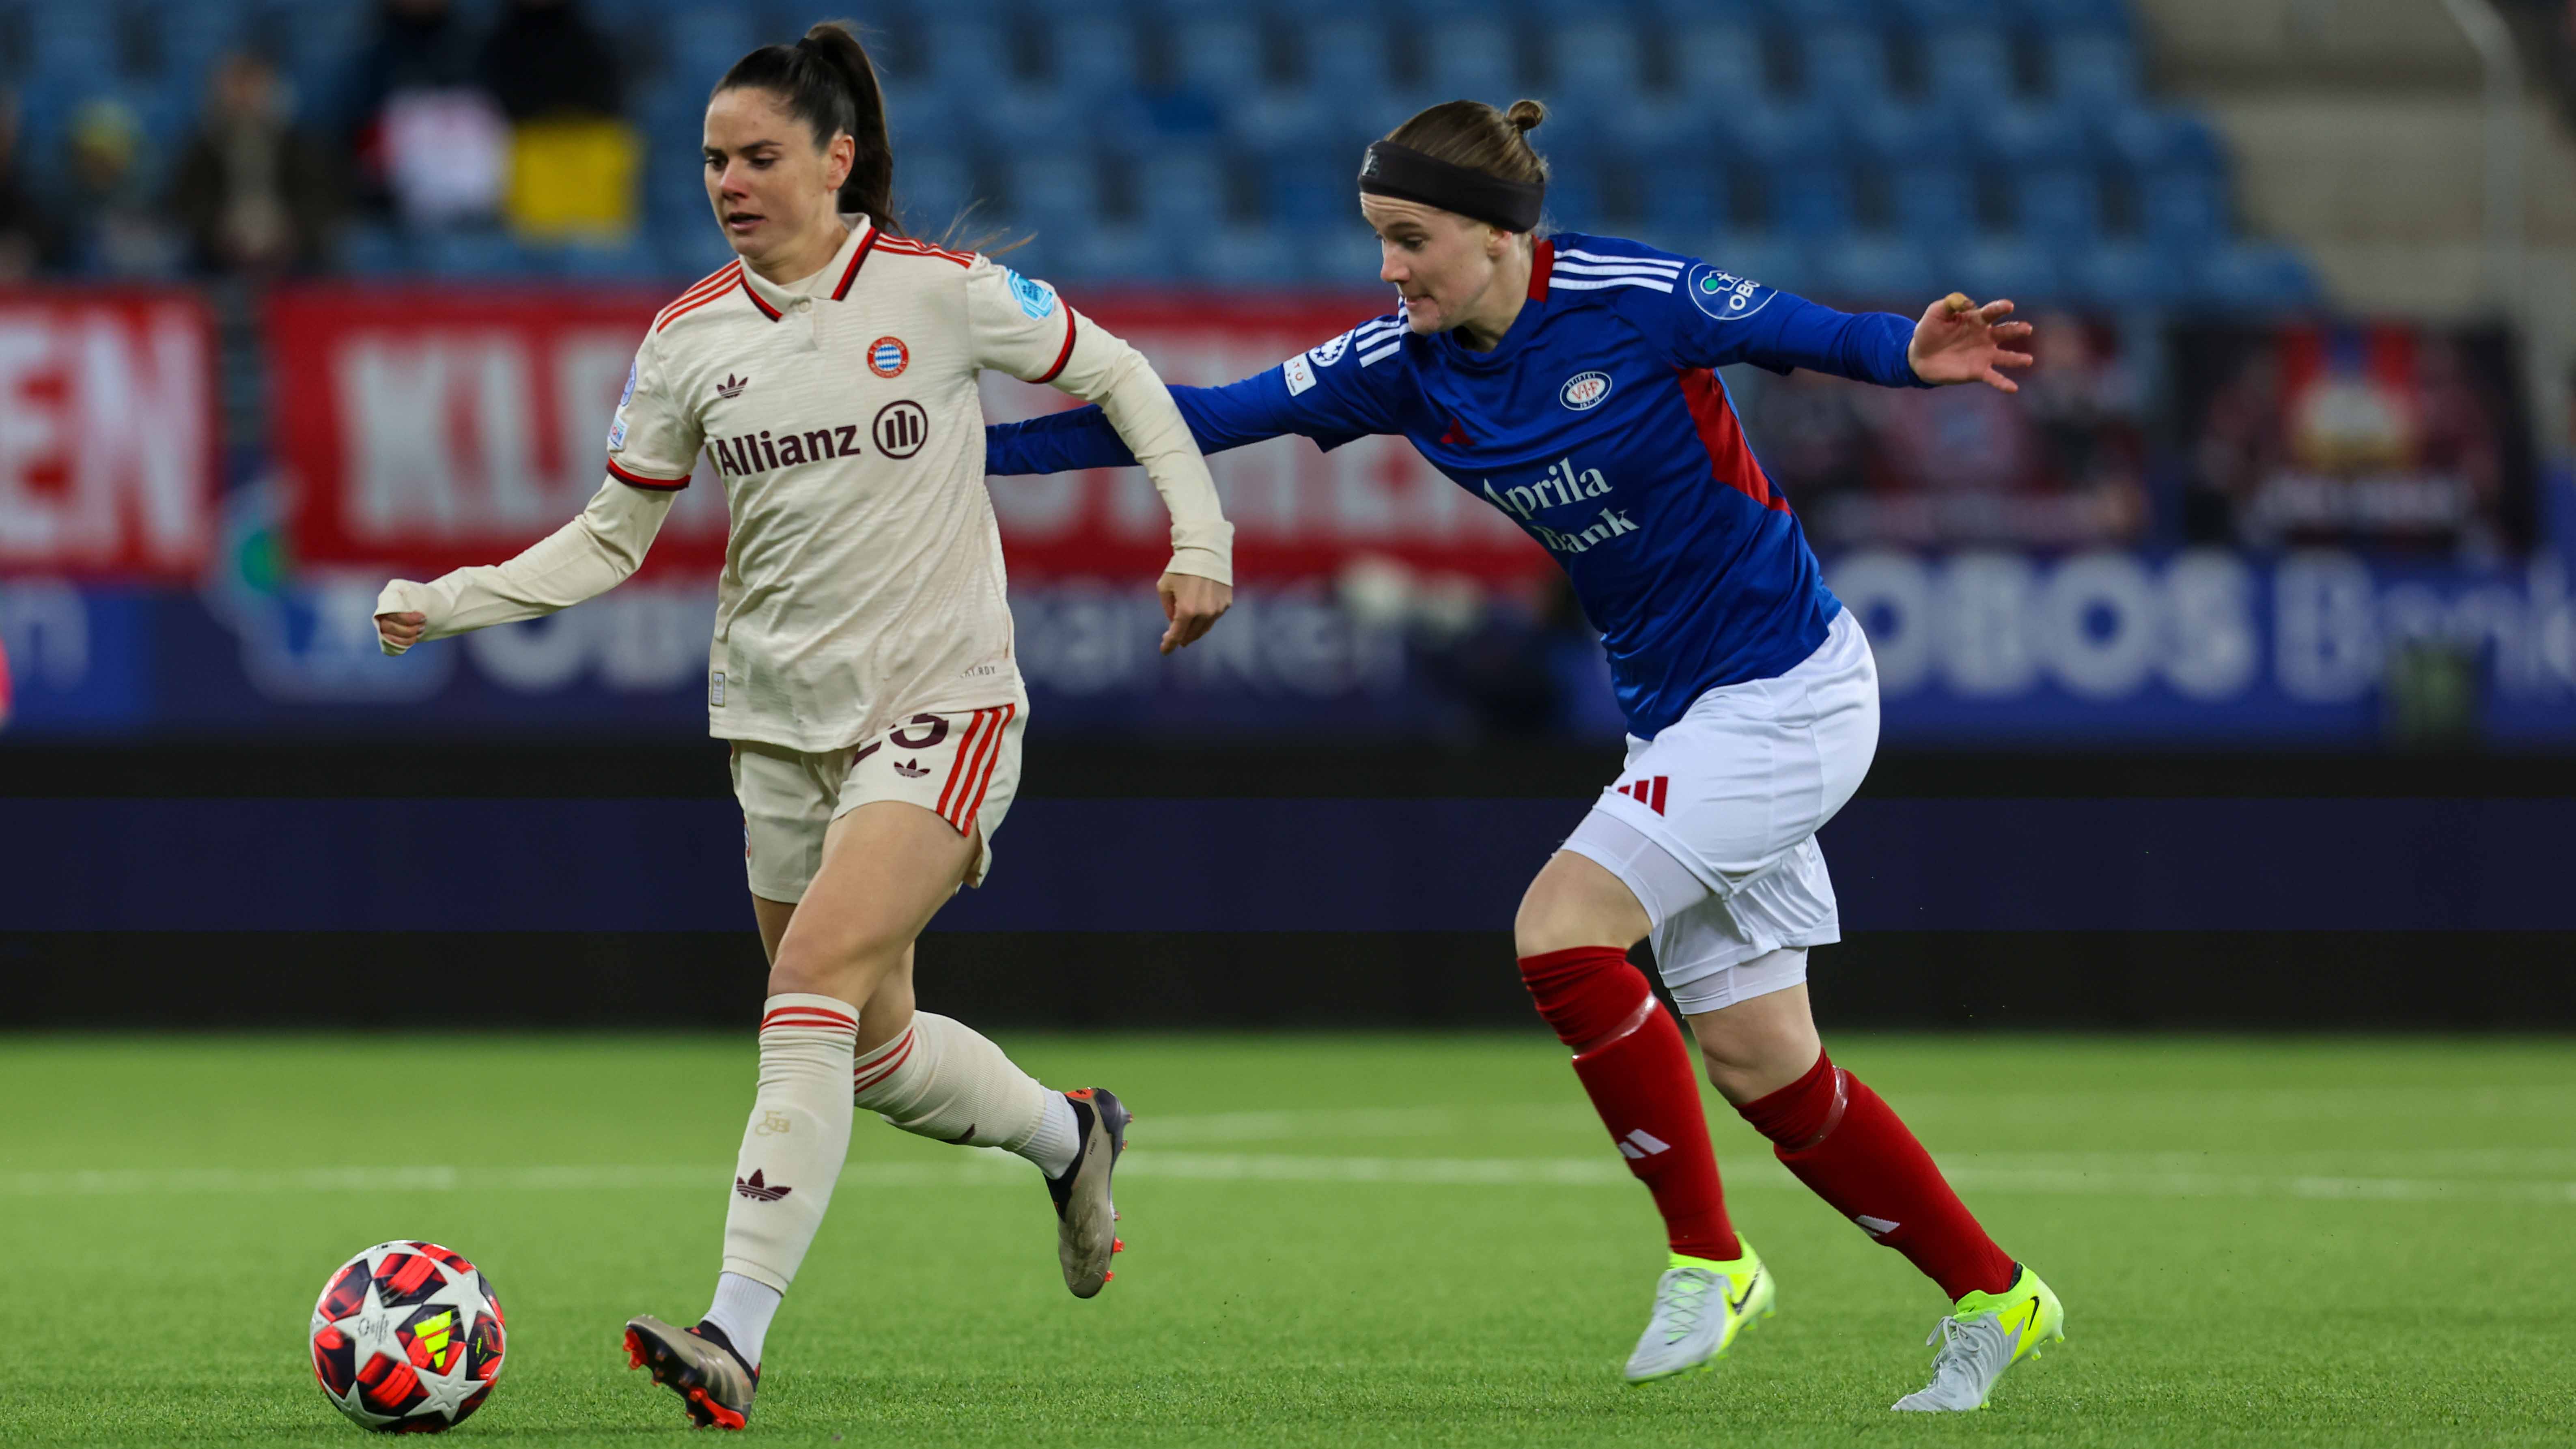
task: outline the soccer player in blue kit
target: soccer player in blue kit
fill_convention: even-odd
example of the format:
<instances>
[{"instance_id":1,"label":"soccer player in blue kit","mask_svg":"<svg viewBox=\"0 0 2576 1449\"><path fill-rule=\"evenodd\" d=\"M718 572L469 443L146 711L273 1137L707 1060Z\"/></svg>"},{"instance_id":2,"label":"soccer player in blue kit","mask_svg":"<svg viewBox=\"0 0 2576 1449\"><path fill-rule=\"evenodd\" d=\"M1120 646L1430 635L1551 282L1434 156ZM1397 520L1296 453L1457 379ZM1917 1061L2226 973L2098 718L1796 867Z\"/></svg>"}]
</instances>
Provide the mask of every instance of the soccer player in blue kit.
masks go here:
<instances>
[{"instance_id":1,"label":"soccer player in blue kit","mask_svg":"<svg viewBox=\"0 0 2576 1449\"><path fill-rule=\"evenodd\" d=\"M1791 1172L1874 1239L1903 1253L1950 1297L1929 1385L1893 1406L1905 1410L1975 1410L2008 1366L2063 1335L2063 1308L2037 1275L1995 1246L1894 1111L1822 1049L1805 989L1808 948L1840 939L1835 895L1813 835L1855 792L1874 754L1880 720L1874 661L1858 622L1827 589L1797 519L1750 449L1714 368L1733 362L1811 369L1896 388L1979 382L2010 392L2031 330L2004 300L1978 306L1953 293L1912 323L1892 314L1843 314L1691 259L1616 238L1538 233L1547 169L1525 135L1546 113L1530 100L1504 111L1463 99L1428 108L1367 149L1358 188L1400 308L1237 384L1171 390L1205 452L1297 433L1328 449L1367 434L1402 434L1443 474L1510 516L1563 566L1605 646L1630 735L1624 769L1526 891L1514 927L1521 975L1621 1152L1664 1216L1672 1256L1625 1377L1639 1384L1705 1368L1775 1302L1772 1274L1729 1222L1687 1047L1626 952L1645 937L1719 1093L1769 1139ZM988 429L988 471L1003 476L1129 464L1133 459L1096 406Z\"/></svg>"}]
</instances>

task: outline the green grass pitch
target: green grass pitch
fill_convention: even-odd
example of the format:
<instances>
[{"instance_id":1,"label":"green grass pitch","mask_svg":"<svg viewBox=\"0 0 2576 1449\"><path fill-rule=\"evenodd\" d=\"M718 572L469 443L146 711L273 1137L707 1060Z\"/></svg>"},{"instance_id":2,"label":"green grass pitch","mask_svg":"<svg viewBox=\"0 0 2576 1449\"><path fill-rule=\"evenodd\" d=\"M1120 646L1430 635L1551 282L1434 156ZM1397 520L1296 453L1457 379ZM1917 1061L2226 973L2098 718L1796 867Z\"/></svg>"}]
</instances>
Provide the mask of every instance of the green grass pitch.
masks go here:
<instances>
[{"instance_id":1,"label":"green grass pitch","mask_svg":"<svg viewBox=\"0 0 2576 1449\"><path fill-rule=\"evenodd\" d=\"M1023 1163L914 1140L863 1117L829 1221L772 1336L753 1432L778 1442L929 1445L2567 1444L2576 1431L2576 1057L2567 1042L1844 1037L1835 1053L1907 1115L2005 1246L2044 1271L2069 1308L2069 1342L2009 1374L1984 1414L1900 1419L1885 1406L1924 1380L1936 1291L1789 1180L1731 1112L1712 1110L1737 1221L1779 1275L1779 1313L1708 1376L1629 1391L1616 1378L1662 1264L1653 1213L1586 1112L1560 1051L1538 1031L1510 1037L999 1037L1051 1081L1111 1085L1141 1114L1120 1197L1130 1249L1101 1299L1077 1303L1061 1290L1044 1192ZM325 1273L361 1246L398 1235L443 1241L483 1264L505 1297L510 1359L491 1404L458 1432L471 1443L570 1446L668 1441L688 1431L674 1400L624 1369L618 1327L638 1310L691 1322L707 1301L754 1054L743 1038L0 1038L0 1260L9 1302L0 1441L74 1445L353 1444L358 1440L312 1384L302 1334Z\"/></svg>"}]
</instances>

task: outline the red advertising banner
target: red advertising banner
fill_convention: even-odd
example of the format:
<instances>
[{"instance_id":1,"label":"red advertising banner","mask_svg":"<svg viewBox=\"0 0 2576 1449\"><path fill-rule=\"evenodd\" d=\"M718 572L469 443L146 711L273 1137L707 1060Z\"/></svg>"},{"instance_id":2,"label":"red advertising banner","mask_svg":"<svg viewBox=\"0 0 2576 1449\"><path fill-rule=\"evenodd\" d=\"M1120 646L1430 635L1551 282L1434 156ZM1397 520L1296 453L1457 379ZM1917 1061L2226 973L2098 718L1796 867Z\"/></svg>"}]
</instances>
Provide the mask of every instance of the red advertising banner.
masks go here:
<instances>
[{"instance_id":1,"label":"red advertising banner","mask_svg":"<svg viewBox=\"0 0 2576 1449\"><path fill-rule=\"evenodd\" d=\"M0 294L0 571L58 573L101 577L192 578L201 570L211 546L218 467L212 379L213 338L210 317L196 297L182 292L67 292Z\"/></svg>"},{"instance_id":2,"label":"red advertising banner","mask_svg":"<svg viewBox=\"0 0 2576 1449\"><path fill-rule=\"evenodd\" d=\"M275 451L288 484L295 551L305 561L379 565L421 573L499 561L572 519L604 479L605 436L644 329L670 296L655 292L310 286L278 289L269 304ZM722 489L703 462L695 485L682 492L654 547L650 567L710 568L721 562L726 526Z\"/></svg>"},{"instance_id":3,"label":"red advertising banner","mask_svg":"<svg viewBox=\"0 0 2576 1449\"><path fill-rule=\"evenodd\" d=\"M269 312L276 367L277 451L294 484L296 545L301 558L429 570L497 561L570 519L603 478L604 436L636 346L665 295L653 293L311 287L281 290ZM1399 559L1419 569L1504 582L1547 570L1546 557L1499 513L1429 469L1402 439L1366 438L1326 454L1293 437L1219 455L1210 462L1237 530L1237 570L1247 578L1327 575L1362 555ZM1325 341L1382 310L1375 298L1079 298L1087 316L1139 346L1169 382L1228 383ZM1150 576L1168 557L1168 516L1141 471L1129 469L991 481L1013 577ZM649 568L710 568L721 560L726 522L721 485L704 459L655 545ZM999 422L1078 403L1065 394L987 373L986 413Z\"/></svg>"}]
</instances>

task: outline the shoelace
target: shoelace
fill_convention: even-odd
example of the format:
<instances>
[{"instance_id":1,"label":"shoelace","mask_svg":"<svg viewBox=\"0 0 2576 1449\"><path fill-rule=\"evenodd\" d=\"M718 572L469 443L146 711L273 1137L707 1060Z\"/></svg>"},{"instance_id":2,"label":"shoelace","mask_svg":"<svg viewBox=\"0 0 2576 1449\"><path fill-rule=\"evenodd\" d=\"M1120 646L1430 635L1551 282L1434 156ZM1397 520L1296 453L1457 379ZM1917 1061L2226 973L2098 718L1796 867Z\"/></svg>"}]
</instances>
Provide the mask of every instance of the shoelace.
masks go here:
<instances>
[{"instance_id":1,"label":"shoelace","mask_svg":"<svg viewBox=\"0 0 2576 1449\"><path fill-rule=\"evenodd\" d=\"M1671 1269L1665 1274L1662 1297L1668 1342L1679 1341L1694 1332L1707 1303L1707 1295L1716 1284L1707 1274L1687 1269Z\"/></svg>"},{"instance_id":2,"label":"shoelace","mask_svg":"<svg viewBox=\"0 0 2576 1449\"><path fill-rule=\"evenodd\" d=\"M1933 1382L1938 1383L1946 1372L1955 1371L1969 1376L1973 1383L1982 1377L1979 1359L2001 1345L1992 1319L1963 1321L1954 1317L1943 1317L1926 1341L1926 1346L1940 1345L1933 1367ZM1981 1327L1990 1330L1984 1334L1973 1331Z\"/></svg>"}]
</instances>

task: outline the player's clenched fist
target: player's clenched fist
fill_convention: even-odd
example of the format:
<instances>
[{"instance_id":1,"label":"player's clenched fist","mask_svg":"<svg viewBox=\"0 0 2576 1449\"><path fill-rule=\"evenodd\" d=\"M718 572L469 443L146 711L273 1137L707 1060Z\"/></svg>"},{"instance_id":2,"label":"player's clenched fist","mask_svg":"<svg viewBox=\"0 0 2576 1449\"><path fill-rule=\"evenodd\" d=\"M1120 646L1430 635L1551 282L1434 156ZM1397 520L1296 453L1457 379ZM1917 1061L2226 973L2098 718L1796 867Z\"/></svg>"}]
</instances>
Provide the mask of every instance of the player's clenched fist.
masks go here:
<instances>
[{"instance_id":1,"label":"player's clenched fist","mask_svg":"<svg viewBox=\"0 0 2576 1449\"><path fill-rule=\"evenodd\" d=\"M421 640L426 630L426 613L418 611L379 612L373 617L380 637L380 646L386 655L399 655Z\"/></svg>"},{"instance_id":2,"label":"player's clenched fist","mask_svg":"<svg viewBox=\"0 0 2576 1449\"><path fill-rule=\"evenodd\" d=\"M1160 652L1166 655L1201 638L1231 606L1231 586L1193 575L1166 572L1158 581L1157 588L1169 625L1160 643Z\"/></svg>"}]
</instances>

